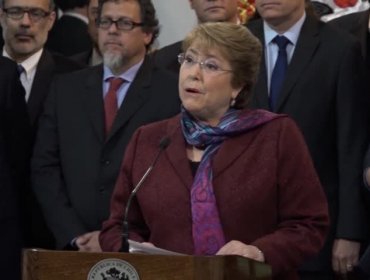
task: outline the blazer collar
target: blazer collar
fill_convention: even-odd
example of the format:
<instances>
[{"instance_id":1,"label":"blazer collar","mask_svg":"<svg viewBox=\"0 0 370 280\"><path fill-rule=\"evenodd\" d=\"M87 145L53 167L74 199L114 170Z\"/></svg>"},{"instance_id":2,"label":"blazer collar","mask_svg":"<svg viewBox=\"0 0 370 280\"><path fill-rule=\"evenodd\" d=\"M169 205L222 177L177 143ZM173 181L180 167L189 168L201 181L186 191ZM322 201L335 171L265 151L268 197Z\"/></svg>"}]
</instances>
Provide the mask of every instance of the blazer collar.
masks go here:
<instances>
[{"instance_id":1,"label":"blazer collar","mask_svg":"<svg viewBox=\"0 0 370 280\"><path fill-rule=\"evenodd\" d=\"M165 151L165 155L171 164L175 172L187 189L190 189L194 180L189 162L186 152L186 143L182 131L180 122L181 114L169 120L167 124L167 134L170 138L171 142ZM225 140L215 155L212 161L213 179L214 180L225 172L238 158L242 156L244 152L249 146L252 141L247 132L245 134Z\"/></svg>"},{"instance_id":2,"label":"blazer collar","mask_svg":"<svg viewBox=\"0 0 370 280\"><path fill-rule=\"evenodd\" d=\"M102 87L103 71L103 67L101 63L100 65L89 68L87 71L88 74L86 82L86 89L83 102L86 106L89 117L92 125L100 141L103 142L105 141L104 118L105 118L104 111L103 96Z\"/></svg>"},{"instance_id":3,"label":"blazer collar","mask_svg":"<svg viewBox=\"0 0 370 280\"><path fill-rule=\"evenodd\" d=\"M259 72L257 80L254 86L253 91L252 101L253 107L269 110L269 99L267 82L267 71L266 66L265 53L263 52L261 59ZM248 24L248 27L253 34L259 39L264 50L265 42L263 24L263 20L257 20Z\"/></svg>"},{"instance_id":4,"label":"blazer collar","mask_svg":"<svg viewBox=\"0 0 370 280\"><path fill-rule=\"evenodd\" d=\"M307 67L316 51L320 41L319 37L319 33L320 23L319 21L309 16L307 16L300 33L295 50L288 68L285 81L283 85L281 94L279 96L276 108L276 112L279 112L291 93L293 92L293 86L297 83L303 72Z\"/></svg>"},{"instance_id":5,"label":"blazer collar","mask_svg":"<svg viewBox=\"0 0 370 280\"><path fill-rule=\"evenodd\" d=\"M48 51L44 49L41 56L36 68L36 71L31 90L29 99L27 103L31 125L34 126L37 121L37 117L42 109L43 102L45 99L48 93L52 77L56 66L54 60L52 56Z\"/></svg>"},{"instance_id":6,"label":"blazer collar","mask_svg":"<svg viewBox=\"0 0 370 280\"><path fill-rule=\"evenodd\" d=\"M357 18L356 16L357 21L353 24L352 28L353 32L356 37L360 38L361 48L363 56L366 58L368 54L367 53L368 49L367 44L368 43L367 38L369 31L369 23L370 11L368 8L368 10L361 12L359 12ZM353 14L354 17L357 14Z\"/></svg>"},{"instance_id":7,"label":"blazer collar","mask_svg":"<svg viewBox=\"0 0 370 280\"><path fill-rule=\"evenodd\" d=\"M167 134L170 139L170 143L165 151L165 155L171 164L175 172L180 179L187 188L190 189L193 181L193 177L186 151L186 143L182 132L180 120L181 120L181 113L175 117L169 120L167 124Z\"/></svg>"}]
</instances>

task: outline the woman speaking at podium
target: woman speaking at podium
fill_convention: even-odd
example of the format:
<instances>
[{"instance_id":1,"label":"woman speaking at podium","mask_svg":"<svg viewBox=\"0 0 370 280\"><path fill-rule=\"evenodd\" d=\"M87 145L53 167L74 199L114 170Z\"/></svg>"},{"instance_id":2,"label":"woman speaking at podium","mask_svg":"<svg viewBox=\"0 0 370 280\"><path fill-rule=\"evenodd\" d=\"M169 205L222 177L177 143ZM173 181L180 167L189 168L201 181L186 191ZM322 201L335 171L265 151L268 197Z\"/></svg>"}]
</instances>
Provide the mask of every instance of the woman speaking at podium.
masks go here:
<instances>
[{"instance_id":1,"label":"woman speaking at podium","mask_svg":"<svg viewBox=\"0 0 370 280\"><path fill-rule=\"evenodd\" d=\"M321 186L302 136L293 121L285 115L278 115L267 111L246 109L258 71L262 51L260 43L245 27L227 23L207 23L196 26L183 42L183 53L178 56L180 65L179 92L183 111L176 117L142 127L134 135L126 151L122 167L111 202L110 218L104 223L100 238L101 248L106 251L119 251L122 245L122 223L127 202L135 186L141 185L128 211L129 238L136 241L152 243L154 246L181 253L199 255L239 255L271 264L273 274L276 279L298 279L296 269L306 260L317 253L323 244L328 226L327 204ZM153 167L144 182L140 182L149 167Z\"/></svg>"}]
</instances>

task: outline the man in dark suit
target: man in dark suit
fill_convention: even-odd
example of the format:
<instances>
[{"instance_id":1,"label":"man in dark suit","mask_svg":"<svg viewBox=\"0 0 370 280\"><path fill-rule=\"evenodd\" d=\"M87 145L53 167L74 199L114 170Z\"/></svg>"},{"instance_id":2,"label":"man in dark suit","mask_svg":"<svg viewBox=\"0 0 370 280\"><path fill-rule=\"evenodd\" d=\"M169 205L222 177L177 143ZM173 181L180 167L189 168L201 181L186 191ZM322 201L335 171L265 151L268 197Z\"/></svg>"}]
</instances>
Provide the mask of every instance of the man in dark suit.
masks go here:
<instances>
[{"instance_id":1,"label":"man in dark suit","mask_svg":"<svg viewBox=\"0 0 370 280\"><path fill-rule=\"evenodd\" d=\"M44 101L47 95L52 79L56 74L73 71L81 68L78 64L61 56L52 54L43 48L47 38L48 33L55 19L54 4L52 0L23 0L19 1L9 0L2 0L0 3L0 18L3 30L3 35L5 43L2 54L18 63L22 68L20 78L26 93L25 100L26 98L31 127L31 137L30 146L32 146L33 140L37 129L38 119L42 111ZM39 207L34 197L28 182L29 187L25 186L25 193L21 196L26 200L21 204L24 205L25 241L26 246L49 248L54 248L54 242L51 234L47 229ZM31 7L33 12L24 12Z\"/></svg>"},{"instance_id":2,"label":"man in dark suit","mask_svg":"<svg viewBox=\"0 0 370 280\"><path fill-rule=\"evenodd\" d=\"M370 34L369 30L370 14L370 9L364 11L353 13L339 17L329 22L332 25L339 29L347 32L351 34L356 37L359 41L361 45L361 51L362 55L365 60L367 67L368 71L370 71ZM360 275L356 275L357 279L370 279L370 246L368 246L367 250L361 258L358 268L357 273ZM364 190L363 196L367 203L368 217L370 212L370 191ZM370 167L370 150L368 150L367 155L365 159L365 167ZM368 228L370 226L370 222L368 218ZM370 237L368 237L368 242L370 241ZM368 178L370 178L370 174L368 174Z\"/></svg>"},{"instance_id":3,"label":"man in dark suit","mask_svg":"<svg viewBox=\"0 0 370 280\"><path fill-rule=\"evenodd\" d=\"M24 96L24 90L18 78L18 74L16 64L7 58L0 57L0 225L1 229L0 233L1 247L0 264L1 276L5 279L20 279L20 257L22 242L20 219L20 209L19 192L23 185L22 180L27 172L28 166L27 156L29 153L29 123Z\"/></svg>"},{"instance_id":4,"label":"man in dark suit","mask_svg":"<svg viewBox=\"0 0 370 280\"><path fill-rule=\"evenodd\" d=\"M88 33L88 25L87 10L88 0L55 0L56 4L63 12L61 18L57 20L50 32L46 43L46 47L51 50L66 56L71 56L91 49L92 45L91 39Z\"/></svg>"},{"instance_id":5,"label":"man in dark suit","mask_svg":"<svg viewBox=\"0 0 370 280\"><path fill-rule=\"evenodd\" d=\"M368 120L368 92L365 86L364 67L360 52L360 47L350 35L339 32L305 13L305 0L280 0L276 1L256 0L256 8L263 19L252 22L248 27L262 42L265 52L261 65L259 77L255 89L252 103L254 107L268 109L278 113L285 113L294 119L303 133L327 196L331 218L331 228L326 244L318 256L302 268L301 275L302 279L333 279L332 269L337 273L346 274L351 271L358 261L361 241L365 239L365 217L364 204L360 195L362 184L362 161L367 142ZM283 47L276 45L282 40L286 41Z\"/></svg>"},{"instance_id":6,"label":"man in dark suit","mask_svg":"<svg viewBox=\"0 0 370 280\"><path fill-rule=\"evenodd\" d=\"M13 60L22 66L23 70L20 76L21 81L26 91L26 96L31 124L35 132L38 118L42 111L42 106L48 91L53 76L57 74L74 71L82 68L80 65L72 61L61 56L52 54L43 48L47 39L48 33L55 19L54 6L53 0L25 0L14 2L14 0L0 0L1 22L3 29L4 44L3 55ZM22 10L26 7L30 7L35 8L41 15L30 16Z\"/></svg>"},{"instance_id":7,"label":"man in dark suit","mask_svg":"<svg viewBox=\"0 0 370 280\"><path fill-rule=\"evenodd\" d=\"M181 110L177 90L177 80L163 71L153 66L151 60L146 55L147 50L157 35L158 25L154 8L150 0L123 1L105 0L99 3L99 17L98 22L99 46L103 54L104 65L100 65L66 75L58 77L52 85L51 92L45 105L45 111L40 120L40 127L36 142L32 164L33 187L40 201L49 226L56 237L58 248L73 248L83 251L100 251L98 237L102 222L108 217L110 200L126 146L132 134L139 126L175 115ZM120 82L115 89L112 88L116 81Z\"/></svg>"},{"instance_id":8,"label":"man in dark suit","mask_svg":"<svg viewBox=\"0 0 370 280\"><path fill-rule=\"evenodd\" d=\"M232 22L239 23L238 12L238 0L219 0L215 1L201 0L189 0L190 6L195 12L199 23L223 21L228 22ZM164 47L159 50L154 52L153 55L155 59L155 63L160 67L171 71L178 75L180 66L178 62L178 56L181 52L182 45L182 41L180 41Z\"/></svg>"}]
</instances>

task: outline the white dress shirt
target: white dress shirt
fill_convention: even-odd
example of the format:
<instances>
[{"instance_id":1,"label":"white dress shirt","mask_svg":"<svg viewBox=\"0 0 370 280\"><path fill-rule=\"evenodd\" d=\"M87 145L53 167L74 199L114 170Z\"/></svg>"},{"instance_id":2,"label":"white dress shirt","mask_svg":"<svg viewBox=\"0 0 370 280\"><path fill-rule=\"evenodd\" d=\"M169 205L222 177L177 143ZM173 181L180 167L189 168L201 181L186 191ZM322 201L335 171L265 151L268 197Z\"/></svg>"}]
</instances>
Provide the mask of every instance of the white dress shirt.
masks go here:
<instances>
[{"instance_id":1,"label":"white dress shirt","mask_svg":"<svg viewBox=\"0 0 370 280\"><path fill-rule=\"evenodd\" d=\"M36 71L37 66L42 54L43 50L44 49L40 49L40 50L22 62L17 64L23 65L22 66L25 70L20 75L20 80L25 90L26 96L25 94L26 102L28 102L30 95L33 83L35 77ZM6 51L4 47L3 52L3 56L10 58L10 59L14 60Z\"/></svg>"},{"instance_id":2,"label":"white dress shirt","mask_svg":"<svg viewBox=\"0 0 370 280\"><path fill-rule=\"evenodd\" d=\"M272 73L278 56L279 47L276 44L272 42L277 35L284 36L290 41L286 48L288 59L288 65L292 58L298 39L300 32L306 17L305 12L302 17L289 29L285 32L281 34L278 33L274 30L264 21L264 29L265 47L264 45L265 51L265 58L267 74L268 88L268 92L270 92L270 86Z\"/></svg>"}]
</instances>

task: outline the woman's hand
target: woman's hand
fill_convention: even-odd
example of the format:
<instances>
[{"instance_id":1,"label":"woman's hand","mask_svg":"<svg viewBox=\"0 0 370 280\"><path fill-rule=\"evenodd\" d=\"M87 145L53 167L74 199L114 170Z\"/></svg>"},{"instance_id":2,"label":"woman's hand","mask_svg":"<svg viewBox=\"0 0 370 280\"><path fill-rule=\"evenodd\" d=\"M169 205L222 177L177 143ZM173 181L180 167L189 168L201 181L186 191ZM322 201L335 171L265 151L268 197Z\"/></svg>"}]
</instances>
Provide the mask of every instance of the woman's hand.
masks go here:
<instances>
[{"instance_id":1,"label":"woman's hand","mask_svg":"<svg viewBox=\"0 0 370 280\"><path fill-rule=\"evenodd\" d=\"M76 244L80 252L100 252L102 251L99 243L99 237L100 231L92 231L94 232L89 232L84 234L80 236L76 239Z\"/></svg>"},{"instance_id":2,"label":"woman's hand","mask_svg":"<svg viewBox=\"0 0 370 280\"><path fill-rule=\"evenodd\" d=\"M264 262L265 260L264 256L261 250L259 250L256 246L250 245L245 244L239 241L233 240L223 246L216 254L217 255L238 255L252 259L256 260L257 261Z\"/></svg>"},{"instance_id":3,"label":"woman's hand","mask_svg":"<svg viewBox=\"0 0 370 280\"><path fill-rule=\"evenodd\" d=\"M149 247L155 248L157 247L153 244L149 242L143 242L140 244L142 244Z\"/></svg>"}]
</instances>

